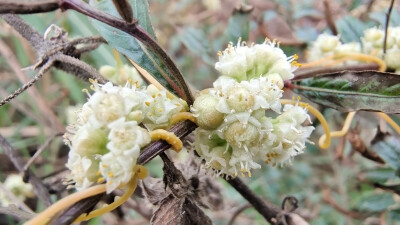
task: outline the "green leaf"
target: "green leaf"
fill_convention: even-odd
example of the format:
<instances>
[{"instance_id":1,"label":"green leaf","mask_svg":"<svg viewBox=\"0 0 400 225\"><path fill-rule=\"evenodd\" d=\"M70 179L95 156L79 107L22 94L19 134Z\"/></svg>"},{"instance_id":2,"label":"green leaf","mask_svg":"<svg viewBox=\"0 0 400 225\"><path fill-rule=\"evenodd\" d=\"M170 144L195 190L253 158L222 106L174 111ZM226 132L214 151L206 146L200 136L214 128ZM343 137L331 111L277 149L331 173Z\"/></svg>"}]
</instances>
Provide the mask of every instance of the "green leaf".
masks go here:
<instances>
[{"instance_id":1,"label":"green leaf","mask_svg":"<svg viewBox=\"0 0 400 225\"><path fill-rule=\"evenodd\" d=\"M341 19L337 21L336 26L340 35L340 37L345 43L350 42L360 42L360 37L362 37L364 31L367 26L362 22L356 18L351 16L346 16Z\"/></svg>"},{"instance_id":2,"label":"green leaf","mask_svg":"<svg viewBox=\"0 0 400 225\"><path fill-rule=\"evenodd\" d=\"M378 194L371 192L370 194L366 196L361 199L358 205L358 209L362 211L375 212L380 212L386 210L387 210L387 208L395 203L393 199L393 195L388 193Z\"/></svg>"},{"instance_id":3,"label":"green leaf","mask_svg":"<svg viewBox=\"0 0 400 225\"><path fill-rule=\"evenodd\" d=\"M188 99L181 90L187 90L186 83L182 82L183 78L178 78L172 75L172 73L159 57L152 51L144 46L144 44L140 42L130 35L122 31L96 20L91 20L93 24L99 32L107 41L109 45L113 47L119 52L123 54L132 60L154 77L162 85L168 90L180 97L184 99ZM150 34L154 36L154 32L152 28L148 14L147 1L143 0L139 0L135 1L131 0L131 4L133 8L134 17L138 20L139 25L145 29ZM91 5L113 16L120 17L117 11L111 1L98 1L90 0Z\"/></svg>"},{"instance_id":4,"label":"green leaf","mask_svg":"<svg viewBox=\"0 0 400 225\"><path fill-rule=\"evenodd\" d=\"M134 16L138 21L139 25L143 27L155 40L156 38L151 22L150 18L149 13L148 3L147 0L131 0L129 1L132 7Z\"/></svg>"},{"instance_id":5,"label":"green leaf","mask_svg":"<svg viewBox=\"0 0 400 225\"><path fill-rule=\"evenodd\" d=\"M389 179L393 179L396 178L396 172L391 168L375 168L377 169L366 171L365 173L366 179L373 182L383 183L389 180Z\"/></svg>"},{"instance_id":6,"label":"green leaf","mask_svg":"<svg viewBox=\"0 0 400 225\"><path fill-rule=\"evenodd\" d=\"M215 61L215 59L210 56L210 48L211 50L210 44L205 34L202 30L189 27L190 28L185 28L180 31L180 33L179 38L188 49L197 55L201 56L202 60L208 64L210 65L214 65Z\"/></svg>"},{"instance_id":7,"label":"green leaf","mask_svg":"<svg viewBox=\"0 0 400 225\"><path fill-rule=\"evenodd\" d=\"M396 74L374 71L368 71L354 72L345 71L333 73L325 74L315 77L292 81L295 86L293 88L295 92L304 96L316 103L345 112L362 110L369 111L379 111L387 113L400 113L400 76Z\"/></svg>"},{"instance_id":8,"label":"green leaf","mask_svg":"<svg viewBox=\"0 0 400 225\"><path fill-rule=\"evenodd\" d=\"M230 18L228 22L228 26L225 34L228 41L231 42L236 43L240 37L243 40L248 40L248 38L250 26L249 18L250 14L248 13L239 13L237 12Z\"/></svg>"},{"instance_id":9,"label":"green leaf","mask_svg":"<svg viewBox=\"0 0 400 225\"><path fill-rule=\"evenodd\" d=\"M390 135L385 135L381 140L375 141L374 142L372 146L372 147L379 156L392 168L397 171L400 171L400 139L397 137Z\"/></svg>"},{"instance_id":10,"label":"green leaf","mask_svg":"<svg viewBox=\"0 0 400 225\"><path fill-rule=\"evenodd\" d=\"M369 18L376 21L381 25L379 26L385 27L387 17L386 13L386 9L385 11L377 12L373 12L369 14ZM400 14L399 10L395 9L393 9L390 18L390 26L394 27L395 26L399 26L400 24Z\"/></svg>"}]
</instances>

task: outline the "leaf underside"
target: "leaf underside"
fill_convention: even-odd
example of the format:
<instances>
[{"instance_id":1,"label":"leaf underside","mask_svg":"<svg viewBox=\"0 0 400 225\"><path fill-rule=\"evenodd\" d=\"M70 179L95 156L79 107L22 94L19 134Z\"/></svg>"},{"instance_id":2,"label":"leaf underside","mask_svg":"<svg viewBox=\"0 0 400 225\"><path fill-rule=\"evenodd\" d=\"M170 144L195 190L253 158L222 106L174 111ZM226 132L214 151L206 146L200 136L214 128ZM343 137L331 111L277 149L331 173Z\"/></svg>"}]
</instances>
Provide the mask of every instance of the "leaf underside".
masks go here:
<instances>
[{"instance_id":1,"label":"leaf underside","mask_svg":"<svg viewBox=\"0 0 400 225\"><path fill-rule=\"evenodd\" d=\"M324 74L316 77L293 81L294 85L293 90L297 93L304 96L313 102L345 112L364 110L365 111L379 111L387 113L400 113L400 76L396 74L374 71L365 71L355 72L344 71L334 73Z\"/></svg>"}]
</instances>

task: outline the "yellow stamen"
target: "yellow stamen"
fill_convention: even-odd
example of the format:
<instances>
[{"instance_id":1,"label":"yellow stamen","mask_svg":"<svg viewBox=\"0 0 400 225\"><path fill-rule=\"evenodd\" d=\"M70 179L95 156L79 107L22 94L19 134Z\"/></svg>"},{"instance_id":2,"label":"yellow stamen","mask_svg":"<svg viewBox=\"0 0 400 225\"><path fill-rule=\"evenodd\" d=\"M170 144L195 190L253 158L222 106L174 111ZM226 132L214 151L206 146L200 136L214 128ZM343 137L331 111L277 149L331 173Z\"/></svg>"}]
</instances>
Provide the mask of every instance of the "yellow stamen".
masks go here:
<instances>
[{"instance_id":1,"label":"yellow stamen","mask_svg":"<svg viewBox=\"0 0 400 225\"><path fill-rule=\"evenodd\" d=\"M149 133L152 141L160 140L164 140L171 145L173 149L177 152L178 152L182 149L183 145L182 141L173 133L162 129L157 129L153 131L152 131Z\"/></svg>"},{"instance_id":2,"label":"yellow stamen","mask_svg":"<svg viewBox=\"0 0 400 225\"><path fill-rule=\"evenodd\" d=\"M292 104L294 105L298 103L299 106L305 108L317 118L320 122L325 132L326 137L323 141L320 139L318 144L321 149L326 149L330 146L331 138L329 127L323 115L315 108L303 102L299 102L287 99L281 99L281 104Z\"/></svg>"},{"instance_id":3,"label":"yellow stamen","mask_svg":"<svg viewBox=\"0 0 400 225\"><path fill-rule=\"evenodd\" d=\"M97 183L103 183L104 182L104 178L100 177L99 179L98 177Z\"/></svg>"},{"instance_id":4,"label":"yellow stamen","mask_svg":"<svg viewBox=\"0 0 400 225\"><path fill-rule=\"evenodd\" d=\"M188 112L181 112L174 114L171 118L169 124L170 126L175 124L181 121L185 120L189 120L193 122L193 123L197 123L197 119L196 118L192 113Z\"/></svg>"},{"instance_id":5,"label":"yellow stamen","mask_svg":"<svg viewBox=\"0 0 400 225\"><path fill-rule=\"evenodd\" d=\"M108 172L108 176L112 178L113 176L114 178L114 176L113 172L109 171L111 172Z\"/></svg>"},{"instance_id":6,"label":"yellow stamen","mask_svg":"<svg viewBox=\"0 0 400 225\"><path fill-rule=\"evenodd\" d=\"M390 125L391 125L394 130L400 135L400 126L387 115L384 113L380 112L376 113L382 118Z\"/></svg>"},{"instance_id":7,"label":"yellow stamen","mask_svg":"<svg viewBox=\"0 0 400 225\"><path fill-rule=\"evenodd\" d=\"M146 106L148 106L152 103L149 102L145 102Z\"/></svg>"}]
</instances>

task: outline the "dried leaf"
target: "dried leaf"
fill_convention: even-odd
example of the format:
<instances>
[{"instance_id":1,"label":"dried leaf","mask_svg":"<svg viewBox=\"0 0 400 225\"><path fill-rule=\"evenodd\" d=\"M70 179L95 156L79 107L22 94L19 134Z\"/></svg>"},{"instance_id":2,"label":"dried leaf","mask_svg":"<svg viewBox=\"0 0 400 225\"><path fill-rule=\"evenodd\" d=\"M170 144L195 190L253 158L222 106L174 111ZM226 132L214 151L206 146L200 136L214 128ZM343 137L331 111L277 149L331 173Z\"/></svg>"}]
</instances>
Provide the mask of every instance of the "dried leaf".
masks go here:
<instances>
[{"instance_id":1,"label":"dried leaf","mask_svg":"<svg viewBox=\"0 0 400 225\"><path fill-rule=\"evenodd\" d=\"M166 190L164 184L161 179L157 178L148 177L142 181L141 184L142 189L144 195L149 202L154 205L157 205L170 194L170 193L169 189Z\"/></svg>"},{"instance_id":2,"label":"dried leaf","mask_svg":"<svg viewBox=\"0 0 400 225\"><path fill-rule=\"evenodd\" d=\"M195 225L199 224L204 225L212 224L211 219L206 215L204 213L197 205L193 203L187 198L176 198L171 194L165 199L161 203L159 207L155 212L150 222L153 225Z\"/></svg>"}]
</instances>

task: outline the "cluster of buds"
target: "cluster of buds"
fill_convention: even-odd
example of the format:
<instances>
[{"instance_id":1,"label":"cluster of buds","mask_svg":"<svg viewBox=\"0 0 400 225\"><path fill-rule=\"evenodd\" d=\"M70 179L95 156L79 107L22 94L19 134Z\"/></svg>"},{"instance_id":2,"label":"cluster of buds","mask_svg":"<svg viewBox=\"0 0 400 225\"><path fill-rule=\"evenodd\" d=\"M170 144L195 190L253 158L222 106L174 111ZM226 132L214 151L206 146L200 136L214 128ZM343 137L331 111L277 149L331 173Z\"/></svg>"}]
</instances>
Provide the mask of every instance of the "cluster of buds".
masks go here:
<instances>
[{"instance_id":1,"label":"cluster of buds","mask_svg":"<svg viewBox=\"0 0 400 225\"><path fill-rule=\"evenodd\" d=\"M128 83L124 86L114 86L111 82L101 85L92 80L94 93L89 95L88 101L76 113L77 121L68 127L64 139L70 148L67 166L71 171L68 182L78 189L84 189L95 183L107 183L107 194L129 181L133 175L137 159L141 148L150 143L149 130L160 127L165 126L173 115L185 109L184 102L173 97L167 97L166 90L159 90L152 85L142 89L137 83ZM140 127L141 122L147 129Z\"/></svg>"},{"instance_id":2,"label":"cluster of buds","mask_svg":"<svg viewBox=\"0 0 400 225\"><path fill-rule=\"evenodd\" d=\"M202 91L195 101L191 109L197 120L198 128L195 132L195 148L198 154L206 161L206 165L222 174L234 177L240 174L251 176L251 170L262 167L255 161L262 160L271 165L276 165L290 162L291 158L303 152L307 139L314 128L302 125L306 120L310 120L306 110L297 105L287 105L282 109L280 101L282 95L283 81L294 77L293 72L299 64L295 61L297 56L287 57L279 47L276 42L266 41L262 44L247 46L239 40L238 46L229 45L227 49L219 53L220 58L215 67L222 75L213 84L213 88Z\"/></svg>"},{"instance_id":3,"label":"cluster of buds","mask_svg":"<svg viewBox=\"0 0 400 225\"><path fill-rule=\"evenodd\" d=\"M331 56L338 53L361 53L361 47L360 43L356 42L342 43L339 36L336 36L324 33L319 35L315 42L313 42L308 52L308 61L314 61ZM354 63L354 61L350 61L350 63ZM344 62L349 64L349 61Z\"/></svg>"},{"instance_id":4,"label":"cluster of buds","mask_svg":"<svg viewBox=\"0 0 400 225\"><path fill-rule=\"evenodd\" d=\"M388 30L386 44L386 53L384 56L383 52L385 33L384 29L379 29L374 27L364 31L364 36L361 38L363 46L363 52L377 57L383 59L388 67L394 69L396 73L400 73L400 63L398 59L400 56L400 27L389 27Z\"/></svg>"},{"instance_id":5,"label":"cluster of buds","mask_svg":"<svg viewBox=\"0 0 400 225\"><path fill-rule=\"evenodd\" d=\"M339 36L324 34L319 35L315 42L313 42L308 52L308 61L315 61L332 56L349 53L349 54L362 53L383 60L386 66L396 71L396 73L400 73L400 63L398 59L400 56L400 27L389 27L386 42L386 53L384 56L383 51L385 35L385 30L374 27L365 30L364 35L361 39L362 46L357 42L342 43ZM354 64L358 61L350 60L345 60L340 64Z\"/></svg>"},{"instance_id":6,"label":"cluster of buds","mask_svg":"<svg viewBox=\"0 0 400 225\"><path fill-rule=\"evenodd\" d=\"M33 188L31 184L29 183L25 183L23 180L21 175L17 174L9 174L3 184L4 188L6 189L22 202L26 200L26 198L30 198L34 197ZM4 190L0 191L0 205L6 207L14 202L15 201L11 198L10 198L8 193L5 193Z\"/></svg>"}]
</instances>

